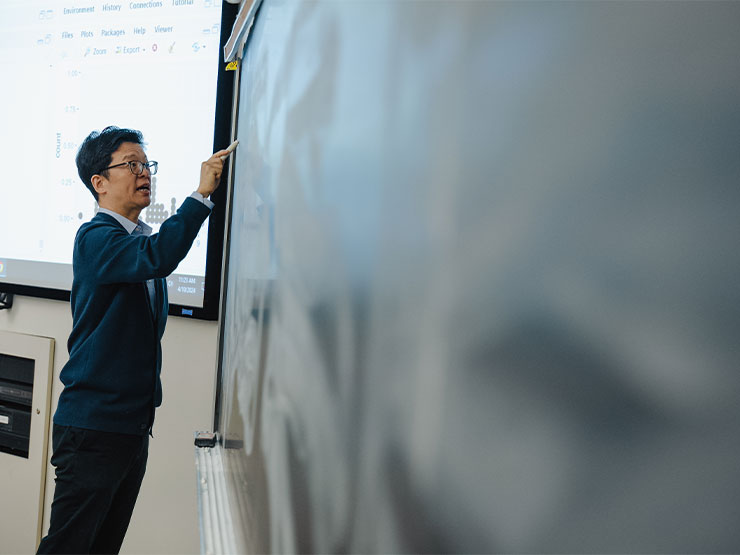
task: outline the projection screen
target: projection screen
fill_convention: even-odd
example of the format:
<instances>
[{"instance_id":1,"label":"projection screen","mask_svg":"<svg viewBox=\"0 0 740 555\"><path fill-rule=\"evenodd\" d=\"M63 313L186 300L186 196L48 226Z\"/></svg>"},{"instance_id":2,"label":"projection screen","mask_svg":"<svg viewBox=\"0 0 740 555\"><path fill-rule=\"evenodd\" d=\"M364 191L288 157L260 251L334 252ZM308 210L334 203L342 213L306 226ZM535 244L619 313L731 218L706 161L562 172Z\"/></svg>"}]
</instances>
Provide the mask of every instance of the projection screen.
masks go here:
<instances>
[{"instance_id":1,"label":"projection screen","mask_svg":"<svg viewBox=\"0 0 740 555\"><path fill-rule=\"evenodd\" d=\"M114 125L142 130L149 159L159 161L159 172L152 180L152 203L140 216L155 230L197 188L201 164L218 145L214 145L222 11L220 0L79 1L3 1L0 5L0 69L3 85L0 89L0 149L3 171L3 208L0 223L0 290L13 290L14 285L62 299L69 293L72 280L71 259L75 234L80 225L94 216L98 205L77 175L75 156L80 143L90 131ZM167 280L171 304L184 307L176 313L190 315L204 306L209 228L206 221L187 257Z\"/></svg>"}]
</instances>

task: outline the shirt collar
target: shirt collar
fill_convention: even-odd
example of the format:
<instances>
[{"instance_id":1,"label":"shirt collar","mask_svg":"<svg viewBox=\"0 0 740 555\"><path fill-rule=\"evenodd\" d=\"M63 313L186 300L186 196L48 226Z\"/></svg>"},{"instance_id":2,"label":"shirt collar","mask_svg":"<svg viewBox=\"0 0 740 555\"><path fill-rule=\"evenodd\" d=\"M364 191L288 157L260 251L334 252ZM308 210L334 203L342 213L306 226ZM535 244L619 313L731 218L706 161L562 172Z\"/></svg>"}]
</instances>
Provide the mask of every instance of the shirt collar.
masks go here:
<instances>
[{"instance_id":1,"label":"shirt collar","mask_svg":"<svg viewBox=\"0 0 740 555\"><path fill-rule=\"evenodd\" d=\"M120 223L129 234L138 235L144 235L149 236L152 232L152 228L140 219L138 220L138 224L136 224L121 215L106 208L99 208L99 212L106 214L114 218L119 223Z\"/></svg>"}]
</instances>

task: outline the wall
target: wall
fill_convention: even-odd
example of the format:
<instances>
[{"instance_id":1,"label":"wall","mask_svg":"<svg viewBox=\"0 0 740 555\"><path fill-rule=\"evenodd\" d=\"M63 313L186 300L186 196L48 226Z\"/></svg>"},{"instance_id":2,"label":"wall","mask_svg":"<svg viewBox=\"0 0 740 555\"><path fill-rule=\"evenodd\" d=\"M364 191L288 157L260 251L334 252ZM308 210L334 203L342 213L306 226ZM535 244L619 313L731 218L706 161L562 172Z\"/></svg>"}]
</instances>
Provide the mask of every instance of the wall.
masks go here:
<instances>
[{"instance_id":1,"label":"wall","mask_svg":"<svg viewBox=\"0 0 740 555\"><path fill-rule=\"evenodd\" d=\"M197 321L171 317L163 341L163 361L162 378L165 399L157 413L147 472L127 536L121 553L199 553L199 540L193 446L193 431L200 429L212 429L213 395L217 346L217 323ZM15 296L12 310L0 312L0 330L51 337L56 340L54 359L54 380L52 392L52 415L61 389L59 374L68 357L66 343L72 324L69 303L21 296ZM53 467L49 466L47 471L44 534L48 527L49 511L53 494ZM0 517L12 508L7 504L0 504Z\"/></svg>"}]
</instances>

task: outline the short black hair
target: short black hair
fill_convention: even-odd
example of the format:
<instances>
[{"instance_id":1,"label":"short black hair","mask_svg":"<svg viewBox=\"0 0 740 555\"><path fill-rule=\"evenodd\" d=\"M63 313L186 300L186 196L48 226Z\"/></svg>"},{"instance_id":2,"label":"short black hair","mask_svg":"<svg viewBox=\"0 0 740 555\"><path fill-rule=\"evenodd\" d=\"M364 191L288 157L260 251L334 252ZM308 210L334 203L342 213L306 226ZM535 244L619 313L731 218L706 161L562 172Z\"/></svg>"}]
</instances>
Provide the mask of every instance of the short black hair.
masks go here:
<instances>
[{"instance_id":1,"label":"short black hair","mask_svg":"<svg viewBox=\"0 0 740 555\"><path fill-rule=\"evenodd\" d=\"M122 143L129 142L144 145L142 132L136 130L109 126L100 131L94 131L89 134L80 146L76 156L76 163L79 176L98 202L98 195L93 186L91 181L92 175L99 174L108 177L108 171L103 169L111 164L112 155Z\"/></svg>"}]
</instances>

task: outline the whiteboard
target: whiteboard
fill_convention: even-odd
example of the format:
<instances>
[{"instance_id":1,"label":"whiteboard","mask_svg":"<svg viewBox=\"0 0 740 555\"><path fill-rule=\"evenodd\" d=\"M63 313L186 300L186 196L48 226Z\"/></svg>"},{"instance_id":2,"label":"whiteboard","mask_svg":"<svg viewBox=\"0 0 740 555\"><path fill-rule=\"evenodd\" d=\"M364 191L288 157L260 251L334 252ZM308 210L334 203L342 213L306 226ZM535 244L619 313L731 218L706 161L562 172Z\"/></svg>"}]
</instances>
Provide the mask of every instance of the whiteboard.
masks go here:
<instances>
[{"instance_id":1,"label":"whiteboard","mask_svg":"<svg viewBox=\"0 0 740 555\"><path fill-rule=\"evenodd\" d=\"M737 349L740 207L740 109L740 3L533 2L283 2L264 0L242 59L226 300L223 322L219 421L235 514L247 552L734 552L740 548L738 483L740 354Z\"/></svg>"}]
</instances>

